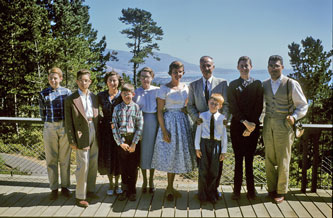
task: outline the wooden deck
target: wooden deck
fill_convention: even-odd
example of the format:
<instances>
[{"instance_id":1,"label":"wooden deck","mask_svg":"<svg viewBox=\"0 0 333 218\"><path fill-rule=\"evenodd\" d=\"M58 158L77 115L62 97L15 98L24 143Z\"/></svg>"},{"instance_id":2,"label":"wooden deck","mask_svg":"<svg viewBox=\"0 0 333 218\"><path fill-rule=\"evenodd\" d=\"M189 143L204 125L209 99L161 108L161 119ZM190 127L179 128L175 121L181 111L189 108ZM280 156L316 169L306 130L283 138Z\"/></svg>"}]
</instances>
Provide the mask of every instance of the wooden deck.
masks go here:
<instances>
[{"instance_id":1,"label":"wooden deck","mask_svg":"<svg viewBox=\"0 0 333 218\"><path fill-rule=\"evenodd\" d=\"M137 199L135 202L125 201L118 201L116 196L109 197L105 194L108 186L104 181L99 181L97 185L97 193L100 198L91 202L90 206L86 209L75 206L75 201L74 196L68 199L59 195L58 199L53 201L49 200L49 190L47 182L41 182L37 180L28 182L24 179L15 180L3 179L5 177L0 177L0 216L10 217L11 216L24 216L28 217L39 216L43 216L98 217L104 217L108 216L115 217L327 217L332 218L332 190L318 190L316 194L308 192L304 194L297 189L291 189L284 202L278 205L274 204L267 196L267 192L265 188L257 187L258 198L254 201L250 201L246 198L245 191L245 186L240 201L235 201L231 200L232 186L221 185L221 190L223 194L223 199L219 200L217 204L213 205L208 203L202 207L196 197L197 185L193 183L180 184L175 182L178 186L177 189L181 192L182 197L172 202L167 201L164 197L164 189L166 185L165 181L156 181L157 190L153 195L148 193L142 194L140 184L138 184L137 193ZM75 185L70 188L74 189Z\"/></svg>"}]
</instances>

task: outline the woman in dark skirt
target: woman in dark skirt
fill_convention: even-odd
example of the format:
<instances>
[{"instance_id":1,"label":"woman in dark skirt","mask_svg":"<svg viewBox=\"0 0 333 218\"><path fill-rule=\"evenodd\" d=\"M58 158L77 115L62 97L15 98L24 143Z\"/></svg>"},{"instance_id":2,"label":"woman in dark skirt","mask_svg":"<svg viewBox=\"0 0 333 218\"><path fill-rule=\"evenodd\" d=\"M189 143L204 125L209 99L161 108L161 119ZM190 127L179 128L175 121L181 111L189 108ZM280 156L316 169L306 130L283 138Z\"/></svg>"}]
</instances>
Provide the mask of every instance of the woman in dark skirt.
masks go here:
<instances>
[{"instance_id":1,"label":"woman in dark skirt","mask_svg":"<svg viewBox=\"0 0 333 218\"><path fill-rule=\"evenodd\" d=\"M122 100L119 87L122 85L122 79L120 75L114 71L110 71L112 72L107 72L104 79L108 88L109 89L99 93L98 94L99 103L102 108L103 116L100 123L99 132L99 147L98 166L98 170L101 175L107 175L109 179L110 184L109 189L107 192L108 195L113 195L115 191L118 195L122 193L121 189L118 185L118 183L120 172L118 157L117 152L118 147L113 137L111 126L112 114L115 106L122 102ZM115 181L113 184L113 177L115 177Z\"/></svg>"}]
</instances>

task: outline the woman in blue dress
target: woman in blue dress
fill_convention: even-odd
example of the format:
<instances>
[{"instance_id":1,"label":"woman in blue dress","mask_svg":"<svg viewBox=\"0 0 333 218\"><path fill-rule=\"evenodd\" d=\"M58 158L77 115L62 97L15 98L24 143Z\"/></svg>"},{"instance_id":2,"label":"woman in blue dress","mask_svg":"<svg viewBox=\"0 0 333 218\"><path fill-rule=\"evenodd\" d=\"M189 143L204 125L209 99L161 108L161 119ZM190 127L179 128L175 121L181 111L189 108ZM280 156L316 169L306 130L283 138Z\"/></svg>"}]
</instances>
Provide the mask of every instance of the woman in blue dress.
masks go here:
<instances>
[{"instance_id":1,"label":"woman in blue dress","mask_svg":"<svg viewBox=\"0 0 333 218\"><path fill-rule=\"evenodd\" d=\"M183 112L183 108L186 107L188 92L188 86L180 81L184 73L184 67L182 63L178 61L175 61L170 64L168 73L171 77L171 81L165 85L161 85L157 98L157 111L158 121L160 126L157 134L152 163L152 167L157 170L167 172L168 184L166 191L166 198L171 201L176 197L181 197L180 193L174 189L173 184L176 173L187 173L192 171L196 165L196 158L189 120L187 115Z\"/></svg>"},{"instance_id":2,"label":"woman in blue dress","mask_svg":"<svg viewBox=\"0 0 333 218\"><path fill-rule=\"evenodd\" d=\"M152 158L156 136L158 128L157 113L157 104L156 100L159 87L151 85L151 83L154 77L154 73L152 69L148 67L145 67L139 71L138 75L140 79L141 83L141 87L135 90L135 95L133 99L140 107L143 113L144 119L144 123L140 151L140 166L142 171L143 179L142 191L143 193L147 192L147 172L148 168L150 172L149 179L149 193L153 193L155 189L154 190L154 186L153 179L155 170L151 166Z\"/></svg>"}]
</instances>

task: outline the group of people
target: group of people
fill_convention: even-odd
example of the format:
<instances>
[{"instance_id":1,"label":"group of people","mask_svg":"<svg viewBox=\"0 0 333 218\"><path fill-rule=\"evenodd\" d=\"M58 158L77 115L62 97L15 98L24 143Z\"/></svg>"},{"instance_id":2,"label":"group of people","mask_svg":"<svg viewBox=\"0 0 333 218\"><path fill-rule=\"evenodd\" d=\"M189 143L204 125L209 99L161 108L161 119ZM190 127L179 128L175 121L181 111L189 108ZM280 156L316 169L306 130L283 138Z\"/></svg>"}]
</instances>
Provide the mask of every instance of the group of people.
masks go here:
<instances>
[{"instance_id":1,"label":"group of people","mask_svg":"<svg viewBox=\"0 0 333 218\"><path fill-rule=\"evenodd\" d=\"M136 201L136 185L139 166L143 176L142 192L154 193L154 170L167 172L166 199L172 201L182 195L174 187L175 174L192 172L198 165L199 172L198 185L198 198L203 204L207 201L214 203L221 197L218 187L220 182L228 141L226 126L231 118L230 132L232 145L235 155L235 164L233 200L239 200L243 176L243 159L245 158L247 196L250 200L256 198L253 171L253 159L259 135L260 117L264 115L263 128L268 194L277 203L282 202L287 192L291 151L291 146L294 140L293 123L305 116L308 107L306 99L298 82L283 75L283 58L275 54L268 59L269 80L262 82L251 77L252 61L248 56L241 56L236 64L241 76L228 85L226 80L213 77L215 66L212 56L203 56L200 60L201 78L187 85L181 82L185 66L179 61L175 61L170 64L168 74L172 77L169 82L159 87L151 85L155 72L149 67L142 68L138 73L142 85L135 90L132 84L124 84L120 75L114 71L106 73L105 78L107 89L96 96L88 90L91 83L90 72L86 70L77 71L77 80L78 90L73 93L60 85L62 78L61 70L55 67L50 70L48 78L50 86L40 93L40 111L44 126L43 134L47 166L52 199L57 199L59 186L58 163L60 163L61 193L68 197L72 195L68 188L70 184L70 155L72 149L76 151L76 205L83 207L89 207L88 199L99 198L95 193L97 172L109 178L108 195L118 194L120 200ZM121 185L118 183L121 175ZM149 169L149 180L147 173Z\"/></svg>"}]
</instances>

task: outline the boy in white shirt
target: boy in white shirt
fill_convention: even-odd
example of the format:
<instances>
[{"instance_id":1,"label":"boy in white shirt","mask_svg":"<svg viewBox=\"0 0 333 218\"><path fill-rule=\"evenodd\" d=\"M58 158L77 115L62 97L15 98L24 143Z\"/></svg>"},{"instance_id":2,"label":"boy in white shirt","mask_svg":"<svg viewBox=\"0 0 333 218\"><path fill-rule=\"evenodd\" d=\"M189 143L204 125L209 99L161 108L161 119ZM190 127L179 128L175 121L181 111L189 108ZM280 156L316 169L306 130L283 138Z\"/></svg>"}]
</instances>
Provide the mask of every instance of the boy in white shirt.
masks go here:
<instances>
[{"instance_id":1,"label":"boy in white shirt","mask_svg":"<svg viewBox=\"0 0 333 218\"><path fill-rule=\"evenodd\" d=\"M199 159L199 176L198 183L199 191L198 196L200 201L204 204L207 200L215 204L217 200L217 194L216 181L218 177L219 162L224 160L227 149L227 134L225 125L223 125L224 115L218 112L219 109L221 109L224 102L222 95L217 93L213 93L208 101L209 111L201 113L199 117L204 121L197 127L195 138L195 144L196 154Z\"/></svg>"}]
</instances>

